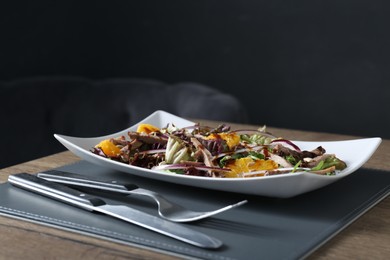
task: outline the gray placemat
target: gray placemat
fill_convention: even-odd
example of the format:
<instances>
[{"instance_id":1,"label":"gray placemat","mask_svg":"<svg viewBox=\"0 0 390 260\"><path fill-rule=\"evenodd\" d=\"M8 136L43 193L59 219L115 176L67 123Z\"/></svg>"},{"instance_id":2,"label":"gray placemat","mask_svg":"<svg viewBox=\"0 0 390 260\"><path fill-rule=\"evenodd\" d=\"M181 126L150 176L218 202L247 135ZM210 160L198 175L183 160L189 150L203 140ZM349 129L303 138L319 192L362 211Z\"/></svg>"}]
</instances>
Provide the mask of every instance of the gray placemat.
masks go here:
<instances>
[{"instance_id":1,"label":"gray placemat","mask_svg":"<svg viewBox=\"0 0 390 260\"><path fill-rule=\"evenodd\" d=\"M195 210L210 210L245 199L249 202L242 206L207 219L184 225L213 236L223 241L224 246L216 250L201 249L101 214L92 213L16 188L7 183L0 185L0 210L2 214L39 222L49 225L123 243L134 244L185 256L206 259L247 259L255 257L259 259L299 259L308 255L385 197L390 193L390 172L366 169L361 169L343 179L324 188L289 199L278 199L208 190L157 181L111 170L82 161L75 164L65 166L59 169L90 176L96 175L102 178L124 180L158 192L182 205ZM103 193L95 193L116 202L126 203L136 208L157 216L156 205L152 200L135 197L126 197Z\"/></svg>"}]
</instances>

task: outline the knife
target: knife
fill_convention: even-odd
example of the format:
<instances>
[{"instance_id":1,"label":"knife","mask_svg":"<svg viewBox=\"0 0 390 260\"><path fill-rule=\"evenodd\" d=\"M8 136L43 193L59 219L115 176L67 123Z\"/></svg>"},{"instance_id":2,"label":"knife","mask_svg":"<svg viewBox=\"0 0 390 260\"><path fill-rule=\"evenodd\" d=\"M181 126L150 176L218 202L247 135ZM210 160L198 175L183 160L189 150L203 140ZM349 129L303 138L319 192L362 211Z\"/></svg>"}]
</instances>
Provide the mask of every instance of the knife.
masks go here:
<instances>
[{"instance_id":1,"label":"knife","mask_svg":"<svg viewBox=\"0 0 390 260\"><path fill-rule=\"evenodd\" d=\"M202 233L179 224L168 221L157 217L132 208L127 206L119 205L110 205L100 198L68 187L61 184L48 181L31 174L23 173L12 175L7 179L12 185L52 198L78 207L86 210L99 212L145 228L184 242L198 247L214 249L218 248L222 245L221 241Z\"/></svg>"}]
</instances>

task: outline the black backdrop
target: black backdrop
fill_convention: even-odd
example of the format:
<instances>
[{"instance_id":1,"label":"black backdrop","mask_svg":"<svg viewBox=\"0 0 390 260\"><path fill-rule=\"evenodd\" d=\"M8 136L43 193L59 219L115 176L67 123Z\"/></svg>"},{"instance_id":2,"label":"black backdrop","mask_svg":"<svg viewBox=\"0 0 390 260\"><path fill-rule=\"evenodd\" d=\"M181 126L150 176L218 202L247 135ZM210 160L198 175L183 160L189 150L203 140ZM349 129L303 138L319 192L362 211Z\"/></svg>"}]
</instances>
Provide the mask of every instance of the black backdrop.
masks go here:
<instances>
[{"instance_id":1,"label":"black backdrop","mask_svg":"<svg viewBox=\"0 0 390 260\"><path fill-rule=\"evenodd\" d=\"M389 110L390 84L390 38L389 27L390 21L388 1L345 0L341 1L309 0L305 1L259 0L209 0L79 1L38 1L11 1L0 3L0 80L6 81L18 78L47 75L72 75L94 78L121 77L158 79L169 83L192 81L208 85L238 96L245 104L250 117L250 123L307 130L313 130L390 138Z\"/></svg>"}]
</instances>

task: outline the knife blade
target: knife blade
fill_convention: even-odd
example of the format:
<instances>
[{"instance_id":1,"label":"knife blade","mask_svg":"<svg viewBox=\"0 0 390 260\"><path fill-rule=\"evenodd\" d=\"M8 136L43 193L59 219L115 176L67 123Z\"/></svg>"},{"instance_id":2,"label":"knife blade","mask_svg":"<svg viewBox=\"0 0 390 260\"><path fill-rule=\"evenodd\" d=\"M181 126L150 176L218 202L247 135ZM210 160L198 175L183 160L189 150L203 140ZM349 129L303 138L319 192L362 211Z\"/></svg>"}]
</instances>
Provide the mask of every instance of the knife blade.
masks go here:
<instances>
[{"instance_id":1,"label":"knife blade","mask_svg":"<svg viewBox=\"0 0 390 260\"><path fill-rule=\"evenodd\" d=\"M89 211L94 211L102 213L162 234L167 236L198 247L214 249L218 248L222 245L221 241L198 231L188 228L183 225L171 222L124 205L112 205L107 203L101 198L73 189L61 184L48 181L31 174L23 173L12 175L7 179L12 185L67 203Z\"/></svg>"}]
</instances>

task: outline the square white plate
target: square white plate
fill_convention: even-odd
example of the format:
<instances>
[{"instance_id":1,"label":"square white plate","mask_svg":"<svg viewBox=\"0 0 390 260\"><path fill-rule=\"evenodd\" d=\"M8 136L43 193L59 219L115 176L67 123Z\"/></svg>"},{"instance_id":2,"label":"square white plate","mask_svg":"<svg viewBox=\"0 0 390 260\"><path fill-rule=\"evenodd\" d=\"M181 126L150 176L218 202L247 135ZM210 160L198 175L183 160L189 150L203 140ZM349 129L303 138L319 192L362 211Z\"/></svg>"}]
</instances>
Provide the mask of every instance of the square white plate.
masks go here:
<instances>
[{"instance_id":1,"label":"square white plate","mask_svg":"<svg viewBox=\"0 0 390 260\"><path fill-rule=\"evenodd\" d=\"M248 194L282 198L286 198L294 196L320 188L332 183L352 173L361 167L372 155L376 150L381 142L381 138L369 138L352 140L328 142L311 142L293 141L303 150L312 150L319 146L323 146L328 153L334 153L338 157L346 162L347 168L333 176L324 176L306 172L298 172L291 174L285 174L270 176L247 178L213 178L194 176L189 176L146 169L111 160L94 154L90 151L96 144L105 139L117 137L122 135L127 136L127 131L135 131L140 123L148 123L160 127L165 127L168 123L172 123L179 127L184 127L193 125L195 123L163 111L157 111L152 114L137 124L129 128L116 133L104 136L91 138L85 138L73 137L55 134L55 138L76 155L89 162L109 168L135 175L173 183L203 188Z\"/></svg>"}]
</instances>

